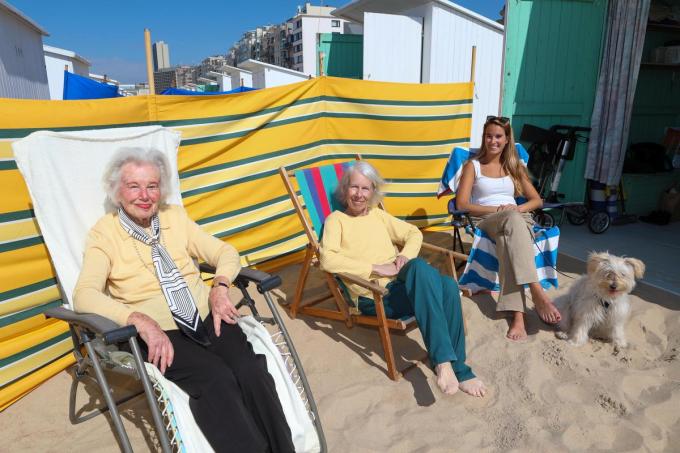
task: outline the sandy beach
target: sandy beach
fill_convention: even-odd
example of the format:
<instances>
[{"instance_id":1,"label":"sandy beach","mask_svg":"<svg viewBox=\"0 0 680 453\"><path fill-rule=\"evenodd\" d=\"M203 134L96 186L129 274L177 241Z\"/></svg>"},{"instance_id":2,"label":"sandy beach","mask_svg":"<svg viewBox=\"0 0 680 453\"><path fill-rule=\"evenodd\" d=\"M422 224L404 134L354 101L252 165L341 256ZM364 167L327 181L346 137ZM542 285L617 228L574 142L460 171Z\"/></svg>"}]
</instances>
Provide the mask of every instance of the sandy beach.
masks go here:
<instances>
[{"instance_id":1,"label":"sandy beach","mask_svg":"<svg viewBox=\"0 0 680 453\"><path fill-rule=\"evenodd\" d=\"M361 327L347 329L343 324L304 318L292 320L283 309L283 316L301 357L318 405L330 452L607 451L678 451L680 437L680 300L641 284L632 297L632 316L626 327L630 348L617 352L611 344L593 340L578 349L555 337L554 332L531 311L528 318L529 340L520 344L506 340L507 321L496 316L491 294L464 298L469 362L475 372L489 385L488 396L476 399L460 392L452 397L438 392L431 369L424 363L425 351L418 330L392 337L399 367L418 362L396 383L387 378L377 331ZM1 451L62 451L69 449L97 451L119 451L105 416L74 426L68 420L68 393L72 375L64 371L0 414ZM125 422L136 450L147 451L154 440L143 432L150 418L140 397L122 405ZM565 290L584 267L583 263L561 258L561 289L550 293L555 296ZM288 298L293 292L299 266L290 266L279 273L286 283L275 292L278 299ZM90 386L79 392L79 407L99 403L96 391Z\"/></svg>"}]
</instances>

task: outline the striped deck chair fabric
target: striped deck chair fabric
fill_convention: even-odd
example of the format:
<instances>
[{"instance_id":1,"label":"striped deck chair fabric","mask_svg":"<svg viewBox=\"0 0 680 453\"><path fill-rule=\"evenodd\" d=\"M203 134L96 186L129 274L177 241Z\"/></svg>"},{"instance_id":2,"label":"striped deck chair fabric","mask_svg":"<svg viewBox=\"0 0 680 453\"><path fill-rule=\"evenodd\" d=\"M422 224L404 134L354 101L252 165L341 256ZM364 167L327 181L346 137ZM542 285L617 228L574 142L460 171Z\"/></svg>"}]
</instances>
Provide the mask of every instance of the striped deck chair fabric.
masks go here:
<instances>
[{"instance_id":1,"label":"striped deck chair fabric","mask_svg":"<svg viewBox=\"0 0 680 453\"><path fill-rule=\"evenodd\" d=\"M313 227L318 239L321 239L325 220L333 211L343 208L333 195L345 170L351 166L353 162L340 163L300 170L295 171L295 175Z\"/></svg>"},{"instance_id":2,"label":"striped deck chair fabric","mask_svg":"<svg viewBox=\"0 0 680 453\"><path fill-rule=\"evenodd\" d=\"M495 242L479 228L475 228L473 234L473 241L466 266L463 274L459 280L459 285L473 293L477 293L481 291L500 291L498 275L499 264L495 251ZM556 270L559 236L559 230L557 226L546 229L534 225L535 243L534 242L535 261L539 280L543 288L558 287L557 274Z\"/></svg>"},{"instance_id":3,"label":"striped deck chair fabric","mask_svg":"<svg viewBox=\"0 0 680 453\"><path fill-rule=\"evenodd\" d=\"M464 272L459 281L459 286L474 293L486 290L491 291L499 291L498 270L499 266L495 250L495 242L479 228L472 229L468 226L465 230L473 236L473 240ZM560 231L557 226L547 229L534 226L534 256L540 283L546 289L558 286L556 266ZM452 192L454 197L461 177L463 164L478 150L456 147L452 152L442 176L438 197ZM526 165L529 157L527 152L521 144L517 143L516 147L521 160Z\"/></svg>"}]
</instances>

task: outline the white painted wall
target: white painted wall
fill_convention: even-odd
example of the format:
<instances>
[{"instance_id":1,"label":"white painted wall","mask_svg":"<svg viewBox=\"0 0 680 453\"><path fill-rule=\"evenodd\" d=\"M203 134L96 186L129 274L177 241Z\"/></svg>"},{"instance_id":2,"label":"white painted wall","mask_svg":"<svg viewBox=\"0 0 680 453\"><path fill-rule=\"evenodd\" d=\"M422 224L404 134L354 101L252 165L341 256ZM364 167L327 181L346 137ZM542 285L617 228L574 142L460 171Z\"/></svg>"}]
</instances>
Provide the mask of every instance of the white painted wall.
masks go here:
<instances>
[{"instance_id":1,"label":"white painted wall","mask_svg":"<svg viewBox=\"0 0 680 453\"><path fill-rule=\"evenodd\" d=\"M230 76L226 74L210 74L216 79L218 86L218 90L221 91L227 91L231 90L231 76Z\"/></svg>"},{"instance_id":2,"label":"white painted wall","mask_svg":"<svg viewBox=\"0 0 680 453\"><path fill-rule=\"evenodd\" d=\"M423 74L423 82L431 83L460 82L470 80L472 46L476 46L475 88L474 92L471 140L471 146L476 147L480 146L483 125L488 114L498 114L502 73L503 31L483 23L472 20L459 12L444 8L436 4L431 4L431 19L426 21Z\"/></svg>"},{"instance_id":3,"label":"white painted wall","mask_svg":"<svg viewBox=\"0 0 680 453\"><path fill-rule=\"evenodd\" d=\"M422 27L423 18L398 15L384 14L365 12L364 17L363 79L377 81L400 82L421 83Z\"/></svg>"},{"instance_id":4,"label":"white painted wall","mask_svg":"<svg viewBox=\"0 0 680 453\"><path fill-rule=\"evenodd\" d=\"M269 68L263 68L263 70L253 72L253 88L268 88L303 81L309 79L305 74L298 75Z\"/></svg>"},{"instance_id":5,"label":"white painted wall","mask_svg":"<svg viewBox=\"0 0 680 453\"><path fill-rule=\"evenodd\" d=\"M308 75L317 75L317 46L319 33L343 33L345 21L338 18L312 17L301 16L302 24L302 53L303 59L302 68L297 70ZM332 27L332 20L337 20L341 23L339 27Z\"/></svg>"},{"instance_id":6,"label":"white painted wall","mask_svg":"<svg viewBox=\"0 0 680 453\"><path fill-rule=\"evenodd\" d=\"M241 71L237 72L231 72L231 88L228 89L233 89L237 88L241 86L241 79L243 79L243 85L246 87L254 87L253 83L253 76L250 72L246 71Z\"/></svg>"},{"instance_id":7,"label":"white painted wall","mask_svg":"<svg viewBox=\"0 0 680 453\"><path fill-rule=\"evenodd\" d=\"M15 15L10 13L4 8L0 8L0 98L50 99L43 49L42 35L37 31L18 19Z\"/></svg>"},{"instance_id":8,"label":"white painted wall","mask_svg":"<svg viewBox=\"0 0 680 453\"><path fill-rule=\"evenodd\" d=\"M422 58L421 79L415 81L411 75L409 81L428 83L448 83L469 81L471 60L472 46L476 46L476 64L471 137L471 146L480 146L483 125L487 114L498 114L502 73L503 43L503 27L488 19L449 2L441 1L433 1L425 2L415 7L405 7L409 1L364 1L356 0L350 4L358 5L347 17L355 17L362 9L364 13L364 73L373 71L366 68L382 67L382 71L395 74L396 81L403 81L398 76L403 70L403 62L400 53L413 46L422 45ZM403 16L420 17L423 22L422 38L413 36L409 42L402 42L405 38L393 30L376 30L375 27L382 27L384 23L372 24L367 20L370 8L387 13ZM366 45L368 37L383 34L393 39L392 51L398 55L393 59L384 59L379 52L375 57L365 52L373 44ZM371 73L371 79L375 81L375 75ZM379 63L370 59L379 58Z\"/></svg>"},{"instance_id":9,"label":"white painted wall","mask_svg":"<svg viewBox=\"0 0 680 453\"><path fill-rule=\"evenodd\" d=\"M90 68L81 61L62 54L49 51L47 46L44 51L45 53L45 64L49 87L50 99L55 100L63 100L64 71L66 66L68 66L68 71L81 76L88 77Z\"/></svg>"}]
</instances>

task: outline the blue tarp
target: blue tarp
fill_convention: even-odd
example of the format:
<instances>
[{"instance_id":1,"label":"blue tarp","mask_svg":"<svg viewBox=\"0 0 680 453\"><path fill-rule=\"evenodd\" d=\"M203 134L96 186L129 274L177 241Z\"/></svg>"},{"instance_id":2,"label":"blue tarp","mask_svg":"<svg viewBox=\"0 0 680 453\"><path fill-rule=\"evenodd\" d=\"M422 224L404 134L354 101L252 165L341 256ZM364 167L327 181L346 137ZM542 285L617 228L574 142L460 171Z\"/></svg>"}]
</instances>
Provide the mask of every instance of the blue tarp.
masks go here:
<instances>
[{"instance_id":1,"label":"blue tarp","mask_svg":"<svg viewBox=\"0 0 680 453\"><path fill-rule=\"evenodd\" d=\"M170 88L166 89L159 94L163 95L216 95L229 94L252 91L257 89L243 86L229 91L215 92L205 92L193 91L177 88Z\"/></svg>"},{"instance_id":2,"label":"blue tarp","mask_svg":"<svg viewBox=\"0 0 680 453\"><path fill-rule=\"evenodd\" d=\"M117 86L101 83L88 78L64 71L63 100L91 99L108 98L120 97Z\"/></svg>"}]
</instances>

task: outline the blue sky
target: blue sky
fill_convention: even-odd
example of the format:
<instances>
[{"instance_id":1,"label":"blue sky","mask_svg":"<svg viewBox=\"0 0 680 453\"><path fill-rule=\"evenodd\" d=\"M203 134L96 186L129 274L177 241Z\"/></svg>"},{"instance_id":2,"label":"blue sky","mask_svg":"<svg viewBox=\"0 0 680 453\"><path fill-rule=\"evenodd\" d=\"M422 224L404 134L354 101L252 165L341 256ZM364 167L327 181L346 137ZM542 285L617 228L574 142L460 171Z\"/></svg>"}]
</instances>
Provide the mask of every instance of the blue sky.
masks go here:
<instances>
[{"instance_id":1,"label":"blue sky","mask_svg":"<svg viewBox=\"0 0 680 453\"><path fill-rule=\"evenodd\" d=\"M173 0L120 1L112 3L102 3L80 0L8 0L8 2L36 22L51 35L43 39L45 44L74 51L92 63L91 71L128 84L146 80L143 30L150 27L153 41L162 40L169 44L171 64L196 64L209 55L224 54L245 31L263 25L283 22L295 14L297 5L304 5L304 0L271 0L192 2ZM492 19L497 19L506 0L456 0L455 3ZM350 0L326 0L322 4L338 7L348 4ZM322 3L317 0L309 2L316 6Z\"/></svg>"}]
</instances>

